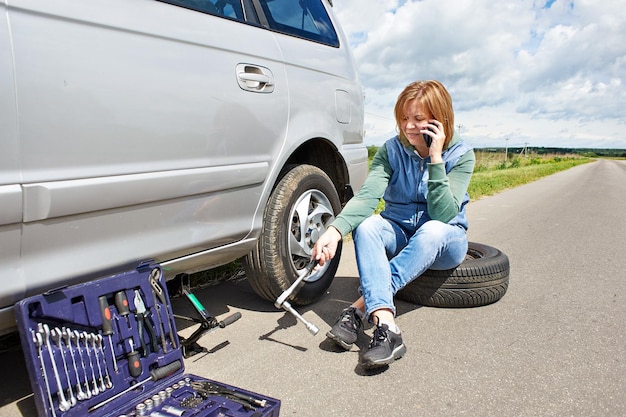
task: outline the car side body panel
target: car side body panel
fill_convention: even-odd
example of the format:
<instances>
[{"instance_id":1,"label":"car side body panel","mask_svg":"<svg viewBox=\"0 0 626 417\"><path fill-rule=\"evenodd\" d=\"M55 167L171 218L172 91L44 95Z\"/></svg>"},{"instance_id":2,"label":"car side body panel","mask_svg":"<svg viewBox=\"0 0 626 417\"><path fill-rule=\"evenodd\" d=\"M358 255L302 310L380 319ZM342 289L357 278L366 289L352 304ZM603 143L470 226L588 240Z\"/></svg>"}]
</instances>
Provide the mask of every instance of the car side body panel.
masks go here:
<instances>
[{"instance_id":1,"label":"car side body panel","mask_svg":"<svg viewBox=\"0 0 626 417\"><path fill-rule=\"evenodd\" d=\"M0 130L1 134L0 139L0 268L2 288L0 292L0 307L12 304L23 296L26 287L20 267L21 224L22 216L22 190L20 185L19 158L19 148L17 124L17 112L15 95L13 61L11 49L9 25L5 5L0 3Z\"/></svg>"},{"instance_id":2,"label":"car side body panel","mask_svg":"<svg viewBox=\"0 0 626 417\"><path fill-rule=\"evenodd\" d=\"M324 140L341 156L343 147L355 146L345 166L355 171L358 187L363 176L362 109L360 85L345 50L291 37L233 19L223 18L154 0L94 0L86 3L67 0L13 0L1 2L4 12L0 22L0 199L3 208L0 218L0 270L4 287L0 295L0 333L13 326L11 306L22 297L101 276L152 259L163 264L169 277L226 263L249 253L260 233L264 205L290 153L306 142ZM337 102L333 117L341 120L329 121L327 104Z\"/></svg>"}]
</instances>

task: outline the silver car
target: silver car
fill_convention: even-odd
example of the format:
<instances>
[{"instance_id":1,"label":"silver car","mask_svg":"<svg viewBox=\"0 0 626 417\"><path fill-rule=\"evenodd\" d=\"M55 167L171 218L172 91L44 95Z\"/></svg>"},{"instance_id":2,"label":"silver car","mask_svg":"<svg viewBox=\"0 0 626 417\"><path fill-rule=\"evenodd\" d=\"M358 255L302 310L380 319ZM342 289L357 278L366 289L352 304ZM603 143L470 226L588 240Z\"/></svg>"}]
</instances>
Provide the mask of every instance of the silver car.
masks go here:
<instances>
[{"instance_id":1,"label":"silver car","mask_svg":"<svg viewBox=\"0 0 626 417\"><path fill-rule=\"evenodd\" d=\"M12 305L23 297L135 267L143 260L153 259L161 264L169 277L215 267L243 257L247 275L256 292L271 301L295 280L308 261L313 243L367 176L367 152L363 142L363 96L351 52L327 0L0 0L0 319L0 334L15 329ZM299 293L296 303L305 304L320 298L332 281L339 259L311 277Z\"/></svg>"}]
</instances>

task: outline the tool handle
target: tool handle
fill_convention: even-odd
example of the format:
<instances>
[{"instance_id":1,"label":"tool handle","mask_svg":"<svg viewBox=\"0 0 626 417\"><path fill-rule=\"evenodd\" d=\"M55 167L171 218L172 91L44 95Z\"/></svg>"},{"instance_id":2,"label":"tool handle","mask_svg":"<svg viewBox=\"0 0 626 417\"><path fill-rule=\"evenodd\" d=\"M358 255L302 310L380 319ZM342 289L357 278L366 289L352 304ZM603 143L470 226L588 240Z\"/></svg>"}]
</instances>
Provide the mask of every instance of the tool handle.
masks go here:
<instances>
[{"instance_id":1,"label":"tool handle","mask_svg":"<svg viewBox=\"0 0 626 417\"><path fill-rule=\"evenodd\" d=\"M150 348L153 352L157 352L158 350L158 344L156 335L152 321L149 319L147 315L144 315L145 319L144 320L144 328L148 334L149 338Z\"/></svg>"},{"instance_id":2,"label":"tool handle","mask_svg":"<svg viewBox=\"0 0 626 417\"><path fill-rule=\"evenodd\" d=\"M240 312L236 312L231 315L227 317L223 320L218 323L219 327L223 328L233 323L242 317Z\"/></svg>"},{"instance_id":3,"label":"tool handle","mask_svg":"<svg viewBox=\"0 0 626 417\"><path fill-rule=\"evenodd\" d=\"M183 289L183 292L187 299L201 316L202 316L203 319L208 320L212 317L211 316L202 304L196 297L193 293L191 293L185 289Z\"/></svg>"},{"instance_id":4,"label":"tool handle","mask_svg":"<svg viewBox=\"0 0 626 417\"><path fill-rule=\"evenodd\" d=\"M311 334L315 336L319 332L319 328L312 323L308 321L293 308L289 302L285 301L282 306L282 308L289 312L297 319L303 323Z\"/></svg>"},{"instance_id":5,"label":"tool handle","mask_svg":"<svg viewBox=\"0 0 626 417\"><path fill-rule=\"evenodd\" d=\"M106 336L113 334L113 331L111 317L112 319L111 313L108 302L106 296L100 296L98 299L100 307L103 322L102 325L102 334Z\"/></svg>"},{"instance_id":6,"label":"tool handle","mask_svg":"<svg viewBox=\"0 0 626 417\"><path fill-rule=\"evenodd\" d=\"M117 308L118 314L121 316L125 316L129 315L130 312L128 300L125 291L121 290L123 291L118 291L115 295L115 304Z\"/></svg>"},{"instance_id":7,"label":"tool handle","mask_svg":"<svg viewBox=\"0 0 626 417\"><path fill-rule=\"evenodd\" d=\"M176 361L158 368L156 368L150 371L151 378L153 381L157 381L166 377L174 373L182 368L182 364L180 360L176 360Z\"/></svg>"},{"instance_id":8,"label":"tool handle","mask_svg":"<svg viewBox=\"0 0 626 417\"><path fill-rule=\"evenodd\" d=\"M101 402L89 408L87 412L91 412L102 407L107 404L125 394L130 391L138 388L146 383L150 381L157 381L164 378L181 369L182 365L181 360L176 360L176 361L158 368L153 369L150 373L151 377L144 380L120 392L112 397Z\"/></svg>"},{"instance_id":9,"label":"tool handle","mask_svg":"<svg viewBox=\"0 0 626 417\"><path fill-rule=\"evenodd\" d=\"M144 315L142 314L137 314L137 327L143 356L147 356L148 354L147 348L146 345L144 338L144 326L145 328Z\"/></svg>"},{"instance_id":10,"label":"tool handle","mask_svg":"<svg viewBox=\"0 0 626 417\"><path fill-rule=\"evenodd\" d=\"M139 352L133 349L127 356L128 364L130 375L136 378L141 375L142 371L142 367Z\"/></svg>"}]
</instances>

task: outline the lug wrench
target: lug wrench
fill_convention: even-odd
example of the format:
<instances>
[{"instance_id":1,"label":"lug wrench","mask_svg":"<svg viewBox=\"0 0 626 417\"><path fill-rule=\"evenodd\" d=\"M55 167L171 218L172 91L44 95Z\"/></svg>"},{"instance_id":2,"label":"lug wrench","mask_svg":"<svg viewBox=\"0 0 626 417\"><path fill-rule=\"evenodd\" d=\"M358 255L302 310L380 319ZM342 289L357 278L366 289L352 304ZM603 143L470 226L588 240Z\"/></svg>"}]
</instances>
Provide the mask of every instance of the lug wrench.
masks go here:
<instances>
[{"instance_id":1,"label":"lug wrench","mask_svg":"<svg viewBox=\"0 0 626 417\"><path fill-rule=\"evenodd\" d=\"M74 395L68 369L67 364L63 350L62 345L62 336L61 332L59 328L55 328L51 330L51 337L57 346L62 359L64 369L68 385L70 398L69 400L72 407L76 405L77 403L76 397Z\"/></svg>"},{"instance_id":2,"label":"lug wrench","mask_svg":"<svg viewBox=\"0 0 626 417\"><path fill-rule=\"evenodd\" d=\"M52 411L52 416L56 417L55 409L50 390L46 369L44 361L42 354L42 349L43 341L41 333L35 333L34 330L30 329L32 337L33 342L37 348L38 352L38 357L39 357L44 379L50 407Z\"/></svg>"},{"instance_id":3,"label":"lug wrench","mask_svg":"<svg viewBox=\"0 0 626 417\"><path fill-rule=\"evenodd\" d=\"M303 285L304 279L309 277L318 261L312 259L306 267L304 273L298 277L291 286L278 297L274 304L277 309L284 309L294 316L304 324L309 332L315 335L320 331L315 325L308 321L293 308L287 299L292 297L293 293L300 289L301 285Z\"/></svg>"},{"instance_id":4,"label":"lug wrench","mask_svg":"<svg viewBox=\"0 0 626 417\"><path fill-rule=\"evenodd\" d=\"M72 348L71 341L71 331L67 328L63 327L61 330L62 337L65 344L69 350L72 361L77 382L76 387L77 392L76 396L77 400L81 401L87 399L86 395L82 389L80 382L80 379L76 362L74 352Z\"/></svg>"},{"instance_id":5,"label":"lug wrench","mask_svg":"<svg viewBox=\"0 0 626 417\"><path fill-rule=\"evenodd\" d=\"M80 334L80 339L81 339L85 348L89 362L90 368L91 368L92 380L93 388L91 392L93 397L100 393L97 382L94 368L88 343L88 335L85 331Z\"/></svg>"},{"instance_id":6,"label":"lug wrench","mask_svg":"<svg viewBox=\"0 0 626 417\"><path fill-rule=\"evenodd\" d=\"M76 347L79 353L79 357L83 372L84 376L84 383L85 389L84 393L86 397L86 399L90 399L92 396L91 390L89 387L87 369L86 371L85 362L82 354L82 350L80 346L80 336L79 331L75 330L70 332L71 340L76 340Z\"/></svg>"},{"instance_id":7,"label":"lug wrench","mask_svg":"<svg viewBox=\"0 0 626 417\"><path fill-rule=\"evenodd\" d=\"M56 383L58 391L57 396L59 400L59 410L63 412L67 411L71 408L71 404L66 398L62 387L60 378L56 364L51 347L50 340L50 330L48 325L39 323L38 325L38 329L42 334L44 339L44 343L48 351L53 368Z\"/></svg>"}]
</instances>

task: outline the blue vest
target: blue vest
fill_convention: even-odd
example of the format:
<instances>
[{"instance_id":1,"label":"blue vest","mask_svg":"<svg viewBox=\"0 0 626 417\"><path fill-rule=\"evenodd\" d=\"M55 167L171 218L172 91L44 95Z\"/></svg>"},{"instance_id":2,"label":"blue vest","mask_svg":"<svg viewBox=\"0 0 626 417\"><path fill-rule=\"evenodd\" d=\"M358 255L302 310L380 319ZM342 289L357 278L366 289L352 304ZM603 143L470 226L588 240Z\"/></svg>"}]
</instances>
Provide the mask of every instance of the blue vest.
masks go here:
<instances>
[{"instance_id":1,"label":"blue vest","mask_svg":"<svg viewBox=\"0 0 626 417\"><path fill-rule=\"evenodd\" d=\"M405 147L397 136L385 142L389 163L393 171L387 187L383 197L385 201L385 209L381 212L381 216L401 226L410 237L421 225L430 220L427 209L428 181L428 170L425 164L430 160L429 157L423 159L413 151ZM464 154L473 148L461 140L452 145L441 154L445 165L446 174L450 171ZM467 230L468 225L465 213L465 207L469 200L469 196L466 192L458 215L447 223L453 225L458 225Z\"/></svg>"}]
</instances>

